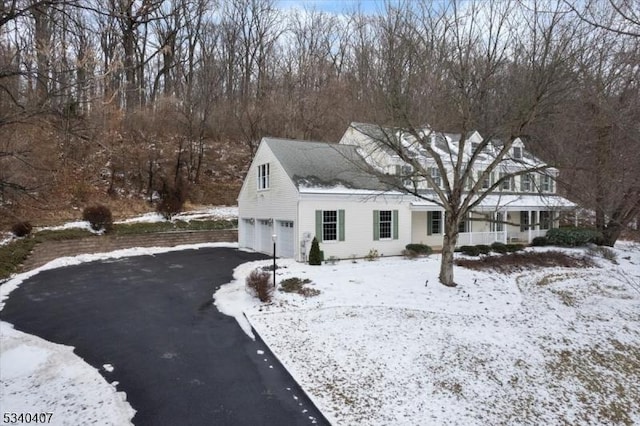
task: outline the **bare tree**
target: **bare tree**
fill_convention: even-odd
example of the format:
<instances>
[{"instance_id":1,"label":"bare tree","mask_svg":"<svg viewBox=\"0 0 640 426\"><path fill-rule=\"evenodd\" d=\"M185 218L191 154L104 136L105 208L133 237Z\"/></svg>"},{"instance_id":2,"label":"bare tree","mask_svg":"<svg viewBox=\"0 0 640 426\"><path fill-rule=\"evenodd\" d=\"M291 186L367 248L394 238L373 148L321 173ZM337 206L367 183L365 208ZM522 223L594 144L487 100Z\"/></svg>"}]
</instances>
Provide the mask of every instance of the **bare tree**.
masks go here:
<instances>
[{"instance_id":1,"label":"bare tree","mask_svg":"<svg viewBox=\"0 0 640 426\"><path fill-rule=\"evenodd\" d=\"M394 10L397 19L402 18L403 32L388 31L388 37L397 39L388 41L387 59L404 65L392 73L383 74L386 81L380 96L386 99L388 121L392 126L381 126L370 136L376 143L376 149L365 154L369 160L374 159L378 150L395 153L411 169L386 181L394 188L440 206L445 212L440 282L447 286L455 286L453 271L453 253L458 237L458 226L465 216L505 182L521 175L546 172L548 165L516 159L511 153L514 141L525 134L529 127L555 106L565 89L563 74L565 58L572 55L572 29L564 21L561 11L549 13L518 11L526 14L527 21L522 21L511 2L452 2L450 8L436 10L431 3L423 2L423 14L415 21L424 23L424 28L408 31L410 8ZM430 108L443 110L447 113L423 117L430 125L417 124L411 98L417 96L411 84L413 71L408 58L418 50L428 53L430 62L422 77L420 91L429 94ZM433 130L451 129L461 135L455 147L437 142L445 136ZM424 192L417 184L406 186L406 179L426 183L431 190ZM480 130L485 138L472 144L470 138L474 130ZM521 28L520 23L529 21L529 27ZM380 178L385 179L384 173L378 172Z\"/></svg>"},{"instance_id":2,"label":"bare tree","mask_svg":"<svg viewBox=\"0 0 640 426\"><path fill-rule=\"evenodd\" d=\"M538 131L555 144L547 147L556 157L561 168L565 170L563 181L568 191L584 206L595 211L595 226L603 234L604 244L613 246L623 230L640 215L640 131L637 125L640 115L640 37L633 30L638 11L631 2L586 2L580 11L571 5L591 30L581 38L581 54L574 58L574 71L575 91L566 100L563 114L551 117Z\"/></svg>"}]
</instances>

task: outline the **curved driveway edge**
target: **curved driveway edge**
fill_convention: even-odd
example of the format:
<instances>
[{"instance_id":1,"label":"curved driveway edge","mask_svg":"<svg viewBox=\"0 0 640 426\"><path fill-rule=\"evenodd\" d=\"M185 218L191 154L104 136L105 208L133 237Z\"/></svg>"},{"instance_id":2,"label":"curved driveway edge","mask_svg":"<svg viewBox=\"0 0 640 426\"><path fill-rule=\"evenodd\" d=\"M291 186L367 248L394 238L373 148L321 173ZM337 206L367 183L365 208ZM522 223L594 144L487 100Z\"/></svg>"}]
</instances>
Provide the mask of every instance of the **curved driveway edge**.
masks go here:
<instances>
[{"instance_id":1,"label":"curved driveway edge","mask_svg":"<svg viewBox=\"0 0 640 426\"><path fill-rule=\"evenodd\" d=\"M101 372L108 382L119 381L118 390L126 392L129 401L137 413L133 420L136 425L291 425L328 424L324 418L259 338L255 342L249 340L233 318L219 313L213 304L212 294L222 285L231 281L233 269L240 263L266 258L261 255L225 248L190 250L96 262L44 271L26 280L11 294L0 314L2 320L14 324L15 328L54 342L74 346L76 353ZM114 365L111 373L101 368L106 364Z\"/></svg>"}]
</instances>

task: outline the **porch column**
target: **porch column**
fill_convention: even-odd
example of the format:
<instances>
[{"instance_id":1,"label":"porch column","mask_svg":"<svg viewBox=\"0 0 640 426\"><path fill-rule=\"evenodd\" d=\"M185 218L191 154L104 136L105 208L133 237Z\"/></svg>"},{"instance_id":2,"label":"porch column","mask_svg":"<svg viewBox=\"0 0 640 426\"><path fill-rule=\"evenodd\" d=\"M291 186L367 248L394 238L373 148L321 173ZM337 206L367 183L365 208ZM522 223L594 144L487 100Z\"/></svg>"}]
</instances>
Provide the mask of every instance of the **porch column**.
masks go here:
<instances>
[{"instance_id":1,"label":"porch column","mask_svg":"<svg viewBox=\"0 0 640 426\"><path fill-rule=\"evenodd\" d=\"M508 222L507 218L508 213L507 210L504 210L502 214L503 222L504 222L502 225L504 235L503 240L503 241L506 245L508 242L508 236L507 238L508 230Z\"/></svg>"},{"instance_id":2,"label":"porch column","mask_svg":"<svg viewBox=\"0 0 640 426\"><path fill-rule=\"evenodd\" d=\"M528 242L532 241L531 240L531 236L532 220L531 210L529 210L527 211L528 217L528 224L527 228L528 236Z\"/></svg>"},{"instance_id":3,"label":"porch column","mask_svg":"<svg viewBox=\"0 0 640 426\"><path fill-rule=\"evenodd\" d=\"M578 225L578 220L579 212L576 208L574 211L574 225L577 229Z\"/></svg>"}]
</instances>

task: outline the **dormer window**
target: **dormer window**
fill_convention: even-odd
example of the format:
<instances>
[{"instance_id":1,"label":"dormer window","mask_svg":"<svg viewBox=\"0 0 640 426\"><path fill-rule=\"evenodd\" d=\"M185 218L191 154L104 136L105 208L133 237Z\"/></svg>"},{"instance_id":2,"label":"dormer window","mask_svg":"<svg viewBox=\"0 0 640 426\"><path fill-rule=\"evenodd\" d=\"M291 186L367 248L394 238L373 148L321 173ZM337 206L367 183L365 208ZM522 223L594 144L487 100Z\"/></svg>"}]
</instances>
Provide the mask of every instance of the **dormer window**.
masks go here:
<instances>
[{"instance_id":1,"label":"dormer window","mask_svg":"<svg viewBox=\"0 0 640 426\"><path fill-rule=\"evenodd\" d=\"M480 144L476 142L472 142L471 145L471 152L474 153L478 150Z\"/></svg>"},{"instance_id":2,"label":"dormer window","mask_svg":"<svg viewBox=\"0 0 640 426\"><path fill-rule=\"evenodd\" d=\"M522 149L523 148L515 146L517 147L513 147L513 158L516 159L522 159Z\"/></svg>"},{"instance_id":3,"label":"dormer window","mask_svg":"<svg viewBox=\"0 0 640 426\"><path fill-rule=\"evenodd\" d=\"M264 190L269 188L270 170L269 163L265 163L258 166L258 190Z\"/></svg>"}]
</instances>

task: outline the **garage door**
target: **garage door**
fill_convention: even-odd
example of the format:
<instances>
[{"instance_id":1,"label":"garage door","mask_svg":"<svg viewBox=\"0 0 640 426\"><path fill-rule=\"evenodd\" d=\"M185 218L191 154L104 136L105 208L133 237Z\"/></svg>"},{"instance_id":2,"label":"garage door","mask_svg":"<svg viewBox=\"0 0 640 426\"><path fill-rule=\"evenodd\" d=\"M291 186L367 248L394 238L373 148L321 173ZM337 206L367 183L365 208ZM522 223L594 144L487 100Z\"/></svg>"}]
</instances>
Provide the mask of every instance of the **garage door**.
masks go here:
<instances>
[{"instance_id":1,"label":"garage door","mask_svg":"<svg viewBox=\"0 0 640 426\"><path fill-rule=\"evenodd\" d=\"M246 218L242 220L242 227L241 238L240 243L241 247L247 247L245 248L255 249L255 230L254 221L251 219L246 219Z\"/></svg>"},{"instance_id":2,"label":"garage door","mask_svg":"<svg viewBox=\"0 0 640 426\"><path fill-rule=\"evenodd\" d=\"M257 243L257 251L259 251L268 254L272 254L273 250L272 231L272 227L269 220L258 220L257 223L258 228L257 231L258 240Z\"/></svg>"},{"instance_id":3,"label":"garage door","mask_svg":"<svg viewBox=\"0 0 640 426\"><path fill-rule=\"evenodd\" d=\"M294 225L293 221L277 221L277 252L278 257L289 258L294 258Z\"/></svg>"}]
</instances>

